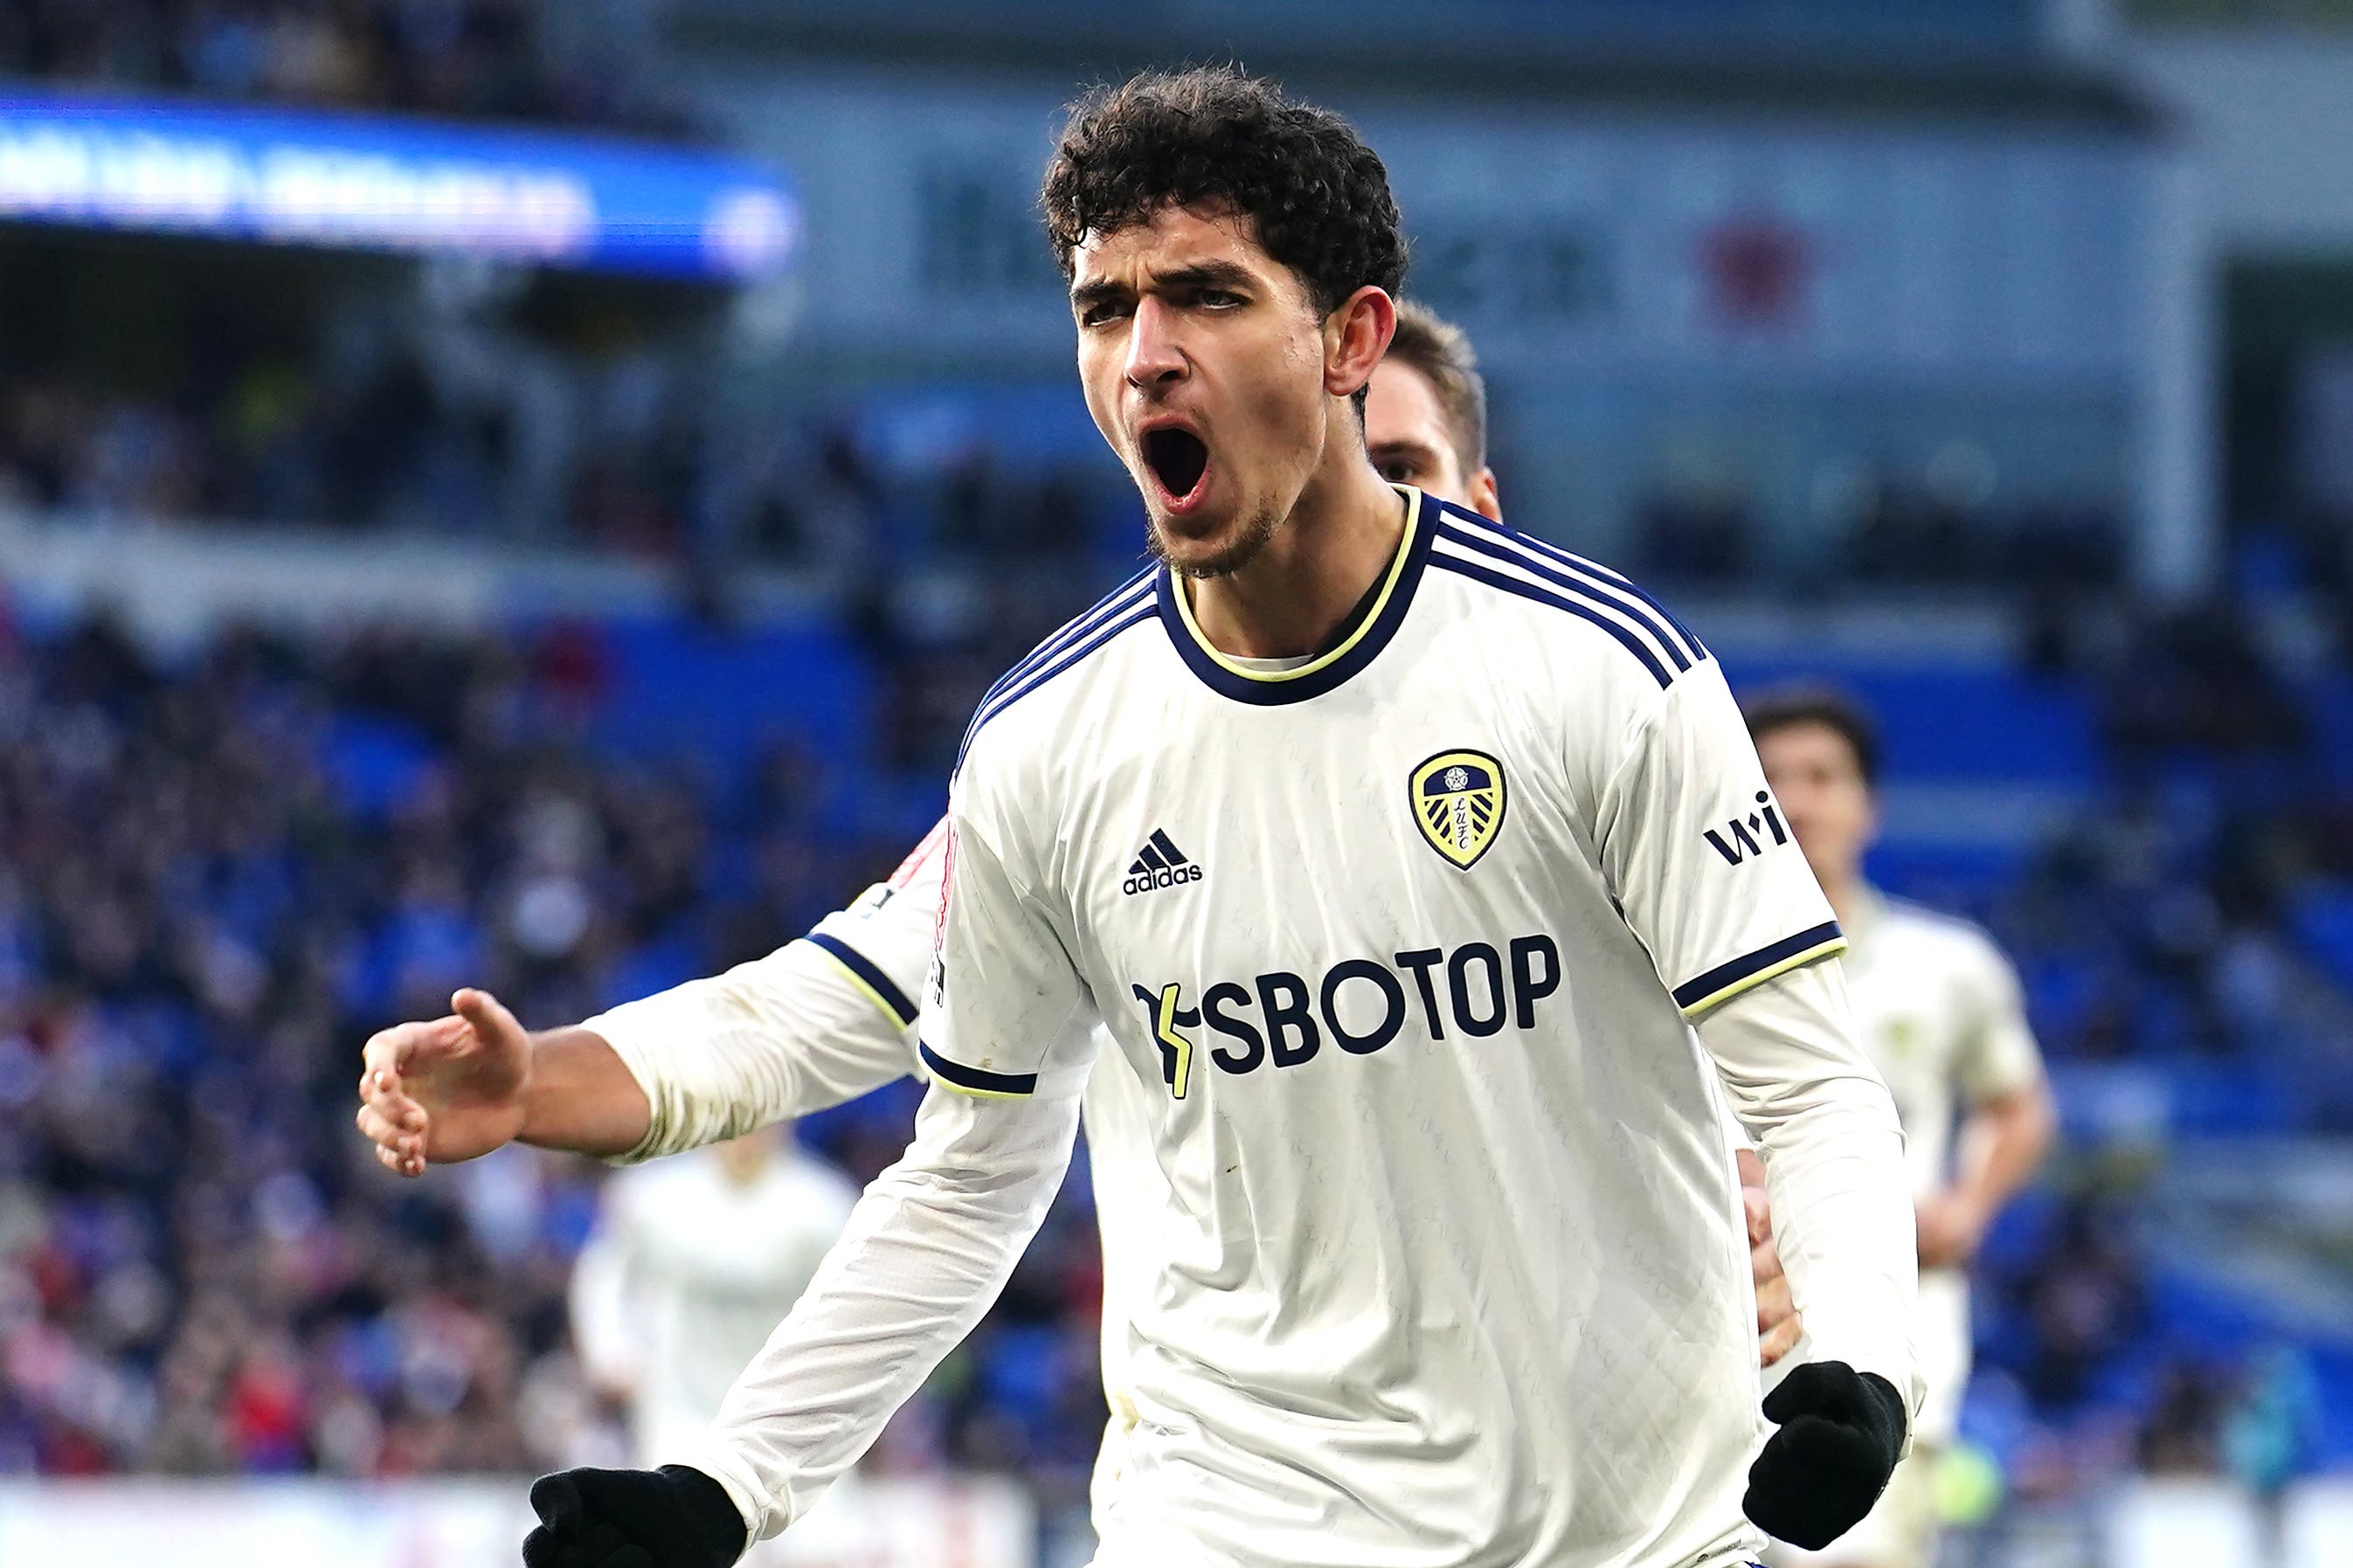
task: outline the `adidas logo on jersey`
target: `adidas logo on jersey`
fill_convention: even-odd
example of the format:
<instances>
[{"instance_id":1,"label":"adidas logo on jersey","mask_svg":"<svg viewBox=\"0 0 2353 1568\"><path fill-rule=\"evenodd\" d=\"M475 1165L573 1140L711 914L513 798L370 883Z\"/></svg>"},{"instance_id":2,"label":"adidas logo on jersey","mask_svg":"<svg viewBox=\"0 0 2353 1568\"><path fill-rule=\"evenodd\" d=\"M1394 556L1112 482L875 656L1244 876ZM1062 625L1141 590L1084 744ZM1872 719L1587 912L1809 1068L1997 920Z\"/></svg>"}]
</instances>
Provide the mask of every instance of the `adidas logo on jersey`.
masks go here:
<instances>
[{"instance_id":1,"label":"adidas logo on jersey","mask_svg":"<svg viewBox=\"0 0 2353 1568\"><path fill-rule=\"evenodd\" d=\"M1123 894L1131 895L1199 880L1203 875L1202 868L1184 855L1161 829L1155 829L1130 868L1123 885Z\"/></svg>"}]
</instances>

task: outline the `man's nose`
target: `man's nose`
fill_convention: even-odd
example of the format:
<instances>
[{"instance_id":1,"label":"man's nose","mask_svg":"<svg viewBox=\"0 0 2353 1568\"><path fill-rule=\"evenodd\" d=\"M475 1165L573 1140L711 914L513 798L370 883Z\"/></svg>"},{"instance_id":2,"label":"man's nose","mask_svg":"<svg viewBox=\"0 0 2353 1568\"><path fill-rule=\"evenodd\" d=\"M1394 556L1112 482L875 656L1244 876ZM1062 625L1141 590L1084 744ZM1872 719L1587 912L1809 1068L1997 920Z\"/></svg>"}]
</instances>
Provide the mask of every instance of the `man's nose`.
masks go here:
<instances>
[{"instance_id":1,"label":"man's nose","mask_svg":"<svg viewBox=\"0 0 2353 1568\"><path fill-rule=\"evenodd\" d=\"M1184 379L1189 365L1177 342L1175 314L1160 300L1148 297L1138 302L1131 326L1124 373L1129 383L1141 390L1150 390Z\"/></svg>"}]
</instances>

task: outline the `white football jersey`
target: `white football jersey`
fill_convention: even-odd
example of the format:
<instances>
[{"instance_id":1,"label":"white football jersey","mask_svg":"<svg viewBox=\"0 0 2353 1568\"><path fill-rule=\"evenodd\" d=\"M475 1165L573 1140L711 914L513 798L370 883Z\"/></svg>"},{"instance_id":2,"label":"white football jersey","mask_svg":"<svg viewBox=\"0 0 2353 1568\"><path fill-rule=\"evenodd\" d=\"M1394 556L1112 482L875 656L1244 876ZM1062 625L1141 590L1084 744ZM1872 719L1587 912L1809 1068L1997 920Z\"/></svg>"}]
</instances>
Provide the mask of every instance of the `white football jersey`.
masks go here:
<instances>
[{"instance_id":1,"label":"white football jersey","mask_svg":"<svg viewBox=\"0 0 2353 1568\"><path fill-rule=\"evenodd\" d=\"M2014 971L1990 939L1975 925L1867 890L1850 916L1847 967L1855 1037L1888 1082L1906 1136L1907 1160L1915 1196L1939 1192L1950 1180L1951 1141L1957 1118L1972 1105L2032 1086L2043 1070ZM1966 1270L1946 1268L1921 1271L1915 1313L1915 1345L1926 1394L1915 1428L1920 1441L1937 1442L1951 1437L1968 1374L1971 1348Z\"/></svg>"},{"instance_id":2,"label":"white football jersey","mask_svg":"<svg viewBox=\"0 0 2353 1568\"><path fill-rule=\"evenodd\" d=\"M1338 647L1309 661L1234 661L1209 647L1166 572L1142 576L1059 634L1002 679L977 712L952 793L949 889L923 1012L921 1055L936 1080L977 1095L1075 1095L1107 1026L1155 1171L1153 1212L1123 1219L1105 1279L1125 1279L1126 1476L1103 1511L1103 1561L1657 1568L1744 1562L1757 1539L1738 1508L1746 1465L1759 1436L1750 1271L1731 1162L1690 1019L1754 984L1841 951L1844 941L1778 815L1721 671L1693 636L1622 577L1408 489L1405 540L1366 616ZM1900 1321L1839 1352L1908 1385Z\"/></svg>"}]
</instances>

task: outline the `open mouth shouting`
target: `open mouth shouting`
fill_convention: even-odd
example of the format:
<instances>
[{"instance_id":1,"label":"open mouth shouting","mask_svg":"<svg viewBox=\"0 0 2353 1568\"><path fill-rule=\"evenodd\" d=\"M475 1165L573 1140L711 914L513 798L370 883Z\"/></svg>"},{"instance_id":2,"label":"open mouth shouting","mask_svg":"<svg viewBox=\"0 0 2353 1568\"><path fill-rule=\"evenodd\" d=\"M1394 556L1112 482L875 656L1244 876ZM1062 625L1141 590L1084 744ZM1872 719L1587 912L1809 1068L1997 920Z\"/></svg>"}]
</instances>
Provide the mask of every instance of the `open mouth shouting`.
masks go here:
<instances>
[{"instance_id":1,"label":"open mouth shouting","mask_svg":"<svg viewBox=\"0 0 2353 1568\"><path fill-rule=\"evenodd\" d=\"M1209 447L1198 433L1180 423L1167 422L1149 426L1141 433L1138 449L1158 491L1161 503L1172 513L1183 514L1198 504L1206 491L1210 462Z\"/></svg>"}]
</instances>

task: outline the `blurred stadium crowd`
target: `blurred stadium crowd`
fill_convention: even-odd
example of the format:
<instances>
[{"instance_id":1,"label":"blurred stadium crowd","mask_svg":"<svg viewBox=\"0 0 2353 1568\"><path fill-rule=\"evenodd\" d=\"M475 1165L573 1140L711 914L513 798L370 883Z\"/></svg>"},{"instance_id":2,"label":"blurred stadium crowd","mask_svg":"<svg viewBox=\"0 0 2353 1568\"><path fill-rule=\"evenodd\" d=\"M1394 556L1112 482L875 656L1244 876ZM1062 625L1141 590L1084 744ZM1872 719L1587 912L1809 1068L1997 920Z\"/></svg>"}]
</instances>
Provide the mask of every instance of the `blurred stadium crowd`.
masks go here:
<instances>
[{"instance_id":1,"label":"blurred stadium crowd","mask_svg":"<svg viewBox=\"0 0 2353 1568\"><path fill-rule=\"evenodd\" d=\"M460 389L430 375L414 354L394 348L344 375L262 356L233 361L164 393L109 391L72 378L18 377L0 394L0 505L148 521L427 528L441 534L489 530L492 520L548 513L546 541L665 562L693 557L715 507L744 560L822 573L839 588L854 587L861 558L914 533L922 548L1018 563L1067 558L1099 514L1102 485L1067 471L1012 472L975 448L909 486L876 464L841 419L816 417L779 431L757 457L732 461L666 394L663 371L647 364L572 382L562 451L529 451L505 388ZM517 505L525 489L547 499Z\"/></svg>"},{"instance_id":2,"label":"blurred stadium crowd","mask_svg":"<svg viewBox=\"0 0 2353 1568\"><path fill-rule=\"evenodd\" d=\"M789 753L765 755L727 779L589 755L575 732L596 684L584 635L439 642L394 632L306 645L256 634L227 637L183 667L160 668L103 622L38 638L10 631L0 662L0 1468L56 1473L502 1470L548 1464L608 1441L565 1351L565 1280L593 1210L594 1174L578 1162L517 1154L414 1187L386 1179L349 1132L353 1043L384 1021L438 1011L457 982L488 982L543 1026L772 948L905 849L820 830L810 807L827 784ZM894 1438L883 1465L1038 1463L1075 1485L1094 1444L1092 1245L1084 1215L1066 1218L1032 1254L987 1335ZM864 1178L897 1155L913 1101L888 1094L809 1129L825 1151Z\"/></svg>"},{"instance_id":3,"label":"blurred stadium crowd","mask_svg":"<svg viewBox=\"0 0 2353 1568\"><path fill-rule=\"evenodd\" d=\"M470 119L557 122L677 135L691 128L681 111L646 90L626 37L610 29L623 7L584 7L602 27L565 29L562 12L527 0L23 0L0 10L0 76L33 78L76 88L171 89L227 100L259 100L360 110L392 110Z\"/></svg>"},{"instance_id":4,"label":"blurred stadium crowd","mask_svg":"<svg viewBox=\"0 0 2353 1568\"><path fill-rule=\"evenodd\" d=\"M693 754L615 730L620 668L649 649L733 647L727 625L517 624L495 632L234 630L160 656L102 616L57 622L0 604L0 1473L505 1472L617 1457L622 1438L568 1352L564 1290L596 1203L596 1167L519 1151L409 1185L386 1176L349 1127L358 1044L380 1025L440 1011L453 984L486 984L543 1027L770 950L888 868L930 821L965 716L993 677L1115 565L1134 524L1101 475L965 451L912 479L878 457L848 414L811 414L748 457L717 441L678 367L628 353L535 359L510 338L408 319L352 317L295 353L239 321L182 321L164 363L130 374L86 344L0 365L0 511L428 528L458 535L536 514L534 539L688 561L717 529L749 560L824 569L826 660L865 705L856 745L791 739ZM2116 520L2095 511L2026 515L1990 533L1947 497L1884 489L1858 514L1851 572L1865 583L2003 584L2029 627L2009 674L2090 713L2096 752L2064 821L2028 856L1989 871L1886 864L1887 880L1981 919L2016 958L2056 1072L2145 1063L2175 1085L2173 1131L2353 1132L2353 598L2336 531L2239 533L2225 601L2163 612L2136 608L2121 587ZM1968 1425L2028 1498L2066 1500L2129 1470L2234 1472L2266 1486L2352 1447L2353 1368L2271 1351L2166 1266L2147 1149L2074 1125L2071 1151L1996 1229L1980 1267L1978 1390ZM561 28L528 0L28 0L0 8L0 73L60 83L679 133L689 121L640 79L623 31ZM987 1322L895 1422L871 1464L883 1470L1014 1469L1062 1506L1082 1499L1103 1415L1095 1374L1098 1271L1084 1180L1074 1180ZM1660 501L1640 531L1652 570L1707 587L1740 565L1748 524L1737 497ZM902 1146L914 1091L905 1085L803 1125L803 1138L863 1181ZM2326 623L2284 649L2267 611L2283 582L2322 587ZM752 707L780 675L748 642L722 662Z\"/></svg>"}]
</instances>

